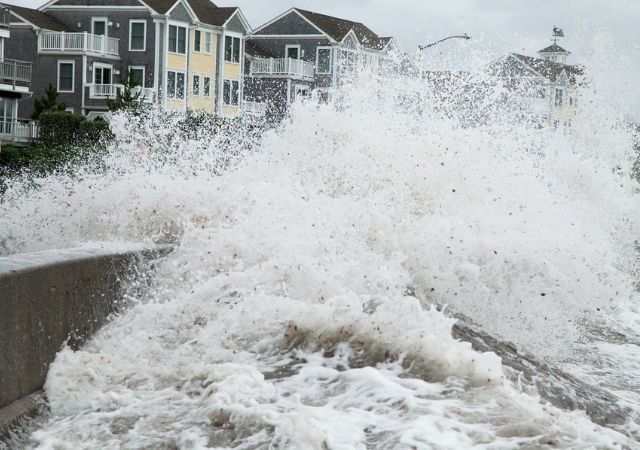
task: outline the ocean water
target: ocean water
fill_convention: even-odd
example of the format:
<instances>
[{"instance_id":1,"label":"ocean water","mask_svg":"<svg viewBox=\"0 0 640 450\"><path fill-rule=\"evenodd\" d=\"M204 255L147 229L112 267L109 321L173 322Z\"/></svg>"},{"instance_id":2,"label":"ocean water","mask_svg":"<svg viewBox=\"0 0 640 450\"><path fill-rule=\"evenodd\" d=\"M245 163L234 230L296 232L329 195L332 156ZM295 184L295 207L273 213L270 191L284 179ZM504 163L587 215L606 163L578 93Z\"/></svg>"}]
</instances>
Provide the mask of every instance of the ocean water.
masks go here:
<instances>
[{"instance_id":1,"label":"ocean water","mask_svg":"<svg viewBox=\"0 0 640 450\"><path fill-rule=\"evenodd\" d=\"M536 127L513 119L503 107L483 112L492 119L470 127L457 104L445 104L418 80L398 79L383 82L365 74L328 104L296 103L282 125L258 135L243 128L183 137L174 121L156 113L141 117L115 115L111 123L117 138L106 154L89 163L39 179L26 177L14 180L2 199L0 253L8 254L102 241L175 242L175 249L159 266L147 292L132 299L132 307L110 322L81 350L62 349L51 366L45 387L51 410L11 446L34 449L294 449L637 448L640 437L640 315L638 310L636 242L640 225L638 186L630 175L634 157L631 132L597 88L586 92L570 131ZM475 347L455 330L461 323L496 339L486 348ZM529 375L508 362L507 352L527 367ZM557 399L546 381L565 390Z\"/></svg>"}]
</instances>

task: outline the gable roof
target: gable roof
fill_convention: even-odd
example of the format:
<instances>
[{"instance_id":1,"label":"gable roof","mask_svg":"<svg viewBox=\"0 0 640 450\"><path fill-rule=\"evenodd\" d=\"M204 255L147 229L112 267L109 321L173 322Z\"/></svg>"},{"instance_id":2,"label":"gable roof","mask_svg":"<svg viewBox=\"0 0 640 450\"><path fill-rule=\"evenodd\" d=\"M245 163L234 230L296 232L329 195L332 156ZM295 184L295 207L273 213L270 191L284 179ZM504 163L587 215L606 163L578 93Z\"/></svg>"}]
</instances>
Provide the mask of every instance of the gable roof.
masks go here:
<instances>
[{"instance_id":1,"label":"gable roof","mask_svg":"<svg viewBox=\"0 0 640 450\"><path fill-rule=\"evenodd\" d=\"M511 78L526 77L540 77L550 82L555 83L561 78L564 72L568 78L570 83L576 83L579 77L585 74L584 67L580 66L564 64L514 53L511 53L491 63L489 69L494 76Z\"/></svg>"},{"instance_id":2,"label":"gable roof","mask_svg":"<svg viewBox=\"0 0 640 450\"><path fill-rule=\"evenodd\" d=\"M559 53L570 54L570 52L561 47L555 43L543 49L538 51L538 53Z\"/></svg>"},{"instance_id":3,"label":"gable roof","mask_svg":"<svg viewBox=\"0 0 640 450\"><path fill-rule=\"evenodd\" d=\"M145 4L152 8L155 11L160 14L164 14L168 12L179 0L142 0Z\"/></svg>"},{"instance_id":4,"label":"gable roof","mask_svg":"<svg viewBox=\"0 0 640 450\"><path fill-rule=\"evenodd\" d=\"M318 28L336 41L341 42L352 29L361 45L368 48L375 49L380 49L380 38L370 29L361 23L304 10L297 8L293 9L300 14Z\"/></svg>"},{"instance_id":5,"label":"gable roof","mask_svg":"<svg viewBox=\"0 0 640 450\"><path fill-rule=\"evenodd\" d=\"M40 11L34 9L12 5L4 4L4 6L8 7L12 13L34 26L34 27L46 30L55 31L70 31L69 28L64 25L53 18Z\"/></svg>"}]
</instances>

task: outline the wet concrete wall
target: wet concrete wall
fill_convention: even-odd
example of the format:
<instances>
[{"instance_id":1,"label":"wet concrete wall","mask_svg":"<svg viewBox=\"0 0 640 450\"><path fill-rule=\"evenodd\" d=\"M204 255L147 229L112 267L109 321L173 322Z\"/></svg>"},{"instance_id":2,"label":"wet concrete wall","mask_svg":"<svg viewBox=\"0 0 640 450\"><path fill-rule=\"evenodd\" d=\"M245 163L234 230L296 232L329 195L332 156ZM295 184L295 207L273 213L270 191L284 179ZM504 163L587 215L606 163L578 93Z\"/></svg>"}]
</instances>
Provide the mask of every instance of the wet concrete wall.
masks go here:
<instances>
[{"instance_id":1,"label":"wet concrete wall","mask_svg":"<svg viewBox=\"0 0 640 450\"><path fill-rule=\"evenodd\" d=\"M123 289L145 265L167 253L169 249L165 247L151 248L123 244L116 246L101 245L65 250L47 251L0 258L0 434L16 419L16 415L24 415L24 400L42 388L50 364L59 350L65 345L77 347L103 325L109 316L123 305Z\"/></svg>"}]
</instances>

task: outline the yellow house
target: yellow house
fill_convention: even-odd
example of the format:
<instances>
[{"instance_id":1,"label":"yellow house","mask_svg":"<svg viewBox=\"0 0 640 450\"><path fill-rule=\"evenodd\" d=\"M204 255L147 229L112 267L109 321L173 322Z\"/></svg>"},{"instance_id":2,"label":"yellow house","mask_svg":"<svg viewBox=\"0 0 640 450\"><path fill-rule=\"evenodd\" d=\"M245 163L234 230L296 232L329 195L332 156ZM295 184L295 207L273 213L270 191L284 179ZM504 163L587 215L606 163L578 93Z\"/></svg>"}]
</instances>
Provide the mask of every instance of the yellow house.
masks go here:
<instances>
[{"instance_id":1,"label":"yellow house","mask_svg":"<svg viewBox=\"0 0 640 450\"><path fill-rule=\"evenodd\" d=\"M250 26L239 8L231 7L217 7L208 0L177 0L168 3L164 0L150 0L146 2L158 13L154 21L158 37L155 50L155 63L158 75L159 99L165 109L171 111L202 111L232 117L240 115L243 84L244 39L250 31Z\"/></svg>"}]
</instances>

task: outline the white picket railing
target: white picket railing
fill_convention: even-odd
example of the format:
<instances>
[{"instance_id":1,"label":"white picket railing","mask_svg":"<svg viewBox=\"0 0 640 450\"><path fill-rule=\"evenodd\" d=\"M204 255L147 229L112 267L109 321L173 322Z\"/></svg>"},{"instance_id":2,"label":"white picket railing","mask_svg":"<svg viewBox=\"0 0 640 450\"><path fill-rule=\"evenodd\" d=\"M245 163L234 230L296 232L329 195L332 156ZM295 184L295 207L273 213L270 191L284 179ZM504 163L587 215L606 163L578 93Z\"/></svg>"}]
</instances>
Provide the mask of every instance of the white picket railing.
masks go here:
<instances>
[{"instance_id":1,"label":"white picket railing","mask_svg":"<svg viewBox=\"0 0 640 450\"><path fill-rule=\"evenodd\" d=\"M26 143L39 137L39 129L37 123L28 123L20 122L14 119L15 120L8 120L0 121L0 139L3 141Z\"/></svg>"},{"instance_id":2,"label":"white picket railing","mask_svg":"<svg viewBox=\"0 0 640 450\"><path fill-rule=\"evenodd\" d=\"M152 88L143 88L138 86L131 89L132 95L139 94L140 96L140 100L146 103L155 103L155 90Z\"/></svg>"},{"instance_id":3,"label":"white picket railing","mask_svg":"<svg viewBox=\"0 0 640 450\"><path fill-rule=\"evenodd\" d=\"M284 76L288 77L313 80L315 72L315 67L313 63L297 59L287 58L259 58L255 57L250 59L250 74L256 76Z\"/></svg>"},{"instance_id":4,"label":"white picket railing","mask_svg":"<svg viewBox=\"0 0 640 450\"><path fill-rule=\"evenodd\" d=\"M18 61L9 59L0 60L0 83L11 84L15 87L16 85L25 86L29 86L31 82L32 68L32 64L29 62Z\"/></svg>"},{"instance_id":5,"label":"white picket railing","mask_svg":"<svg viewBox=\"0 0 640 450\"><path fill-rule=\"evenodd\" d=\"M45 32L39 35L38 44L38 52L54 51L65 52L76 52L83 51L115 56L119 56L119 39L106 37L106 36L92 34L85 32L77 33L55 32Z\"/></svg>"},{"instance_id":6,"label":"white picket railing","mask_svg":"<svg viewBox=\"0 0 640 450\"><path fill-rule=\"evenodd\" d=\"M115 98L118 92L123 88L123 84L90 84L89 87L89 92L90 98L100 98L104 99L109 98Z\"/></svg>"}]
</instances>

